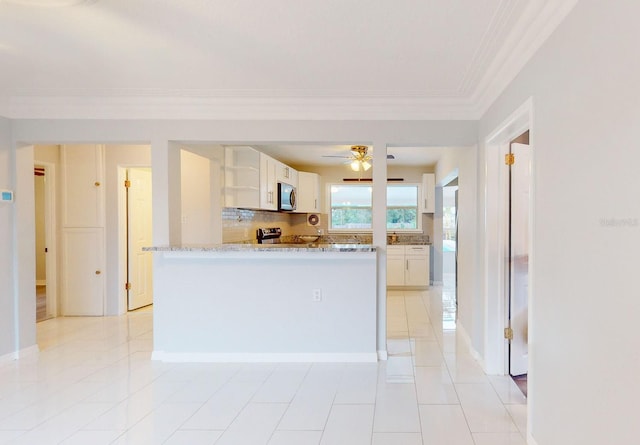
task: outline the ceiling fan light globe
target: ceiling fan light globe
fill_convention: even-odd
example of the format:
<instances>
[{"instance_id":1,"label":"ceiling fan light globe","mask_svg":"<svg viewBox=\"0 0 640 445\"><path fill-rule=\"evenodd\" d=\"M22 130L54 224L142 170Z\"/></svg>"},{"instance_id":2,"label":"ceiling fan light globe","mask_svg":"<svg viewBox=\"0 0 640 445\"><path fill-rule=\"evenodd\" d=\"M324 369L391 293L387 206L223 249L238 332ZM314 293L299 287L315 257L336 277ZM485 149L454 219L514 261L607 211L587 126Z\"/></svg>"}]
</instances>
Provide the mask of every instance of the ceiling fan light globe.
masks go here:
<instances>
[{"instance_id":1,"label":"ceiling fan light globe","mask_svg":"<svg viewBox=\"0 0 640 445\"><path fill-rule=\"evenodd\" d=\"M365 161L362 162L362 166L364 170L364 171L368 171L371 167L371 164L369 162Z\"/></svg>"},{"instance_id":2,"label":"ceiling fan light globe","mask_svg":"<svg viewBox=\"0 0 640 445\"><path fill-rule=\"evenodd\" d=\"M359 161L355 160L350 163L350 166L352 170L358 172L360 168L360 164Z\"/></svg>"}]
</instances>

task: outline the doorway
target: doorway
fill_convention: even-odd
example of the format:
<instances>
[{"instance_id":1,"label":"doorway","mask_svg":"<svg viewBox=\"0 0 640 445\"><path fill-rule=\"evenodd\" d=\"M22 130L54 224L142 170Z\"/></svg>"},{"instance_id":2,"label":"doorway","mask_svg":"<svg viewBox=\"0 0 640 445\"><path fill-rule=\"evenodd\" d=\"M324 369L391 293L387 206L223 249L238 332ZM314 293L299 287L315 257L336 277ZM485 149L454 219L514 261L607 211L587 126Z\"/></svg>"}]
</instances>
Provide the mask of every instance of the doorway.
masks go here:
<instances>
[{"instance_id":1,"label":"doorway","mask_svg":"<svg viewBox=\"0 0 640 445\"><path fill-rule=\"evenodd\" d=\"M456 178L443 187L442 192L443 197L442 202L443 207L442 218L442 233L443 237L442 246L442 263L443 283L442 294L443 316L443 329L452 330L456 328L457 314L457 254L458 232L457 228L458 208L458 179Z\"/></svg>"},{"instance_id":2,"label":"doorway","mask_svg":"<svg viewBox=\"0 0 640 445\"><path fill-rule=\"evenodd\" d=\"M35 227L35 258L36 266L35 270L36 296L36 323L55 317L57 312L56 307L56 292L55 221L55 169L53 164L36 162L34 166L34 193Z\"/></svg>"},{"instance_id":3,"label":"doorway","mask_svg":"<svg viewBox=\"0 0 640 445\"><path fill-rule=\"evenodd\" d=\"M153 301L153 259L152 252L146 252L141 249L152 245L152 196L151 167L130 167L124 169L120 169L123 176L124 210L121 214L121 227L124 227L125 284L124 286L127 311L132 311L151 305Z\"/></svg>"},{"instance_id":4,"label":"doorway","mask_svg":"<svg viewBox=\"0 0 640 445\"><path fill-rule=\"evenodd\" d=\"M509 200L508 223L508 247L509 251L508 286L508 325L507 329L509 364L509 373L526 396L527 390L528 358L528 317L529 279L529 240L530 214L530 165L531 149L529 145L529 132L527 131L509 143L509 152L506 157L506 161L509 171L508 192Z\"/></svg>"},{"instance_id":5,"label":"doorway","mask_svg":"<svg viewBox=\"0 0 640 445\"><path fill-rule=\"evenodd\" d=\"M482 218L483 253L484 265L483 293L485 297L484 332L485 370L488 374L509 375L509 342L505 335L508 327L509 273L509 229L508 225L509 199L508 193L509 185L508 170L504 157L509 154L510 143L529 130L530 146L535 147L534 116L533 98L529 98L504 121L485 139L484 164L485 197ZM532 210L529 215L530 221L528 232L528 292L533 296L534 290L531 284L534 280L535 270L535 247L533 225L535 215ZM527 336L528 344L533 344L535 333L531 328L530 320L534 319L535 307L535 299L529 297L527 316ZM531 202L535 202L535 151L530 149L530 188ZM532 378L535 374L535 361L529 361L529 386L533 385Z\"/></svg>"}]
</instances>

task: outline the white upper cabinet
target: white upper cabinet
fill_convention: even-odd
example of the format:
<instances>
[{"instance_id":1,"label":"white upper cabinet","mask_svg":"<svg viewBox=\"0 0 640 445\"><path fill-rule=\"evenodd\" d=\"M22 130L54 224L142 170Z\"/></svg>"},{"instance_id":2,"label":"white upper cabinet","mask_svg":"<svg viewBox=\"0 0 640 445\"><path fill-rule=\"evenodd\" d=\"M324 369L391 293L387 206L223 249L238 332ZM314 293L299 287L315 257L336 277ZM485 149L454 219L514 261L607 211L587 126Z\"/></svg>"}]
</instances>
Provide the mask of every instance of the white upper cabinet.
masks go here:
<instances>
[{"instance_id":1,"label":"white upper cabinet","mask_svg":"<svg viewBox=\"0 0 640 445\"><path fill-rule=\"evenodd\" d=\"M234 146L232 147L225 147L225 183L224 192L225 206L230 207L254 209L260 208L261 197L260 192L261 170L261 153L249 146Z\"/></svg>"},{"instance_id":2,"label":"white upper cabinet","mask_svg":"<svg viewBox=\"0 0 640 445\"><path fill-rule=\"evenodd\" d=\"M318 174L305 172L298 172L297 203L297 207L296 212L301 213L319 213L321 208L320 197L320 178Z\"/></svg>"},{"instance_id":3,"label":"white upper cabinet","mask_svg":"<svg viewBox=\"0 0 640 445\"><path fill-rule=\"evenodd\" d=\"M298 172L294 169L281 162L276 161L276 182L280 182L288 184L297 187L298 185Z\"/></svg>"},{"instance_id":4,"label":"white upper cabinet","mask_svg":"<svg viewBox=\"0 0 640 445\"><path fill-rule=\"evenodd\" d=\"M66 145L61 147L62 175L63 228L77 228L104 227L105 190L104 177L104 154L103 145Z\"/></svg>"},{"instance_id":5,"label":"white upper cabinet","mask_svg":"<svg viewBox=\"0 0 640 445\"><path fill-rule=\"evenodd\" d=\"M422 179L422 198L420 204L420 209L421 213L434 213L435 209L435 174L431 173L424 173Z\"/></svg>"},{"instance_id":6,"label":"white upper cabinet","mask_svg":"<svg viewBox=\"0 0 640 445\"><path fill-rule=\"evenodd\" d=\"M224 188L225 206L238 208L272 210L278 210L278 195L277 183L281 182L298 187L298 172L285 164L261 152L250 146L226 146L225 151L225 184Z\"/></svg>"},{"instance_id":7,"label":"white upper cabinet","mask_svg":"<svg viewBox=\"0 0 640 445\"><path fill-rule=\"evenodd\" d=\"M264 153L260 153L260 208L266 210L278 210L277 195L277 186L276 173L279 162Z\"/></svg>"}]
</instances>

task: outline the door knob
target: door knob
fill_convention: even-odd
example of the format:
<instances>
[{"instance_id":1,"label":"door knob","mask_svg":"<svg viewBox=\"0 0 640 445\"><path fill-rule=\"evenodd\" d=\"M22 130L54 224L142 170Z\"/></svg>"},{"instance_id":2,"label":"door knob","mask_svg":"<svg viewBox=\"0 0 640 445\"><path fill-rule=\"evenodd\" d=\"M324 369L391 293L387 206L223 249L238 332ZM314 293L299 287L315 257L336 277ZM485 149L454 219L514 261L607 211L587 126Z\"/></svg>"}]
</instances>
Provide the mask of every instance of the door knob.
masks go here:
<instances>
[{"instance_id":1,"label":"door knob","mask_svg":"<svg viewBox=\"0 0 640 445\"><path fill-rule=\"evenodd\" d=\"M98 187L102 184L101 183L97 181L93 184L97 187Z\"/></svg>"},{"instance_id":2,"label":"door knob","mask_svg":"<svg viewBox=\"0 0 640 445\"><path fill-rule=\"evenodd\" d=\"M96 275L100 275L101 273L101 271L100 270L96 270L95 273Z\"/></svg>"}]
</instances>

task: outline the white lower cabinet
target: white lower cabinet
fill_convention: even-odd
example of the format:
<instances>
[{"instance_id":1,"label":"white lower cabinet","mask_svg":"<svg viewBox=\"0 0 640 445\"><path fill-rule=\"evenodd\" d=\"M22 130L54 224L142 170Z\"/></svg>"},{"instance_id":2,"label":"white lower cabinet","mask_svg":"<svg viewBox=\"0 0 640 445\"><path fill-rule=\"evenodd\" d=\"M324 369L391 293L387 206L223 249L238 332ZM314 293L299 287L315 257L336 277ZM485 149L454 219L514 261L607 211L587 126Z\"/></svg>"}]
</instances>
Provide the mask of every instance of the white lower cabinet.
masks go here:
<instances>
[{"instance_id":1,"label":"white lower cabinet","mask_svg":"<svg viewBox=\"0 0 640 445\"><path fill-rule=\"evenodd\" d=\"M387 250L387 286L405 286L405 263L404 246L389 246Z\"/></svg>"},{"instance_id":2,"label":"white lower cabinet","mask_svg":"<svg viewBox=\"0 0 640 445\"><path fill-rule=\"evenodd\" d=\"M430 281L429 268L429 245L399 245L387 247L387 286L428 286Z\"/></svg>"}]
</instances>

